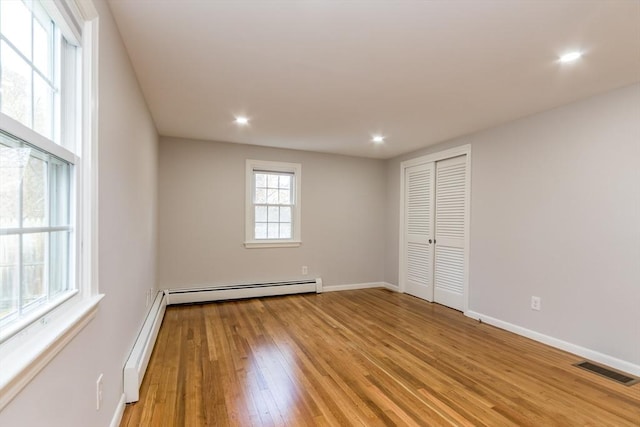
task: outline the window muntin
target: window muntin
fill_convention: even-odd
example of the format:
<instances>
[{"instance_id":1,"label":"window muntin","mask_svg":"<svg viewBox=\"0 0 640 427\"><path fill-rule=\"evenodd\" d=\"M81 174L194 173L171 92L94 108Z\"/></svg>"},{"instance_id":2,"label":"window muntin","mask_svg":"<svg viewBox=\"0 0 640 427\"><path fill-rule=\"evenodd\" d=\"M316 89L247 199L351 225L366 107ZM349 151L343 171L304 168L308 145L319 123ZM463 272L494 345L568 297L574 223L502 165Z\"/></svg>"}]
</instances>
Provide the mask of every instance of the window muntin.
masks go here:
<instances>
[{"instance_id":1,"label":"window muntin","mask_svg":"<svg viewBox=\"0 0 640 427\"><path fill-rule=\"evenodd\" d=\"M273 239L292 239L292 211L294 207L294 175L290 173L277 173L265 171L254 171L254 240Z\"/></svg>"}]
</instances>

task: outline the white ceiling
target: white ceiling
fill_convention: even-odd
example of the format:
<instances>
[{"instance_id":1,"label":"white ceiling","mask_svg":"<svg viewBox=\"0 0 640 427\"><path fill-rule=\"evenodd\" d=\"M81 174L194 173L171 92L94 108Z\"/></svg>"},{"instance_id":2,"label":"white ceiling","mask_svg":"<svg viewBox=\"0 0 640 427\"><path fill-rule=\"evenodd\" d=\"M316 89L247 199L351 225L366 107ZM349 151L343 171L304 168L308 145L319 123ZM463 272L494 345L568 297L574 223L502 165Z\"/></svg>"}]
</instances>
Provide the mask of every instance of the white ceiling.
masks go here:
<instances>
[{"instance_id":1,"label":"white ceiling","mask_svg":"<svg viewBox=\"0 0 640 427\"><path fill-rule=\"evenodd\" d=\"M160 135L300 149L379 158L387 158L583 98L594 94L640 81L640 0L563 0L339 1L335 0L299 1L110 0L110 4ZM584 57L573 64L559 64L557 55L576 49L584 51ZM241 129L233 123L234 114L250 117L250 126ZM386 141L379 146L370 141L372 133L384 133Z\"/></svg>"}]
</instances>

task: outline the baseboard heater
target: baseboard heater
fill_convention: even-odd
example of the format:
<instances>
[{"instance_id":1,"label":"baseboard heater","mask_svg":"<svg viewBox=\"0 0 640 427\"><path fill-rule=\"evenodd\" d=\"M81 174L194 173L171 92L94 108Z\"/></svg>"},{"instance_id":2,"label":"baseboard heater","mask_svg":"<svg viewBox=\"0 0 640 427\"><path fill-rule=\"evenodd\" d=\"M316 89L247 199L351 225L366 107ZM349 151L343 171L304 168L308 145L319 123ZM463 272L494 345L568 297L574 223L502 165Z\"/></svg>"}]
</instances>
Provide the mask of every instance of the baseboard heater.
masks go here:
<instances>
[{"instance_id":1,"label":"baseboard heater","mask_svg":"<svg viewBox=\"0 0 640 427\"><path fill-rule=\"evenodd\" d=\"M167 303L167 298L165 292L160 291L156 296L152 305L125 365L123 377L125 398L127 403L135 402L139 400L139 390L156 341L157 336L163 319Z\"/></svg>"},{"instance_id":2,"label":"baseboard heater","mask_svg":"<svg viewBox=\"0 0 640 427\"><path fill-rule=\"evenodd\" d=\"M198 288L180 289L173 289L166 291L168 305L203 302L271 296L313 292L318 293L322 292L322 282L321 278L307 280L270 282L246 284L223 285Z\"/></svg>"}]
</instances>

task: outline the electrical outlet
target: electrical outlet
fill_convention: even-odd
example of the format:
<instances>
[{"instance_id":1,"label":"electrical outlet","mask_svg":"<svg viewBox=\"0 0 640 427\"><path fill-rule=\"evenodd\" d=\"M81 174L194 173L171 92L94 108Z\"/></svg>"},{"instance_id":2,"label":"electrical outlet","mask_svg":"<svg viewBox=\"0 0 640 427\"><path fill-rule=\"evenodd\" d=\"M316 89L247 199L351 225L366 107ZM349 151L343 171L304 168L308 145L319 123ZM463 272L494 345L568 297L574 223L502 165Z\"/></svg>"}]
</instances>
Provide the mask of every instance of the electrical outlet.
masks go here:
<instances>
[{"instance_id":1,"label":"electrical outlet","mask_svg":"<svg viewBox=\"0 0 640 427\"><path fill-rule=\"evenodd\" d=\"M536 311L540 311L541 309L541 298L536 296L532 296L531 299L531 309Z\"/></svg>"},{"instance_id":2,"label":"electrical outlet","mask_svg":"<svg viewBox=\"0 0 640 427\"><path fill-rule=\"evenodd\" d=\"M103 374L100 374L96 382L96 410L100 410L103 398Z\"/></svg>"},{"instance_id":3,"label":"electrical outlet","mask_svg":"<svg viewBox=\"0 0 640 427\"><path fill-rule=\"evenodd\" d=\"M306 266L302 266L302 275L307 275L308 273L308 267Z\"/></svg>"}]
</instances>

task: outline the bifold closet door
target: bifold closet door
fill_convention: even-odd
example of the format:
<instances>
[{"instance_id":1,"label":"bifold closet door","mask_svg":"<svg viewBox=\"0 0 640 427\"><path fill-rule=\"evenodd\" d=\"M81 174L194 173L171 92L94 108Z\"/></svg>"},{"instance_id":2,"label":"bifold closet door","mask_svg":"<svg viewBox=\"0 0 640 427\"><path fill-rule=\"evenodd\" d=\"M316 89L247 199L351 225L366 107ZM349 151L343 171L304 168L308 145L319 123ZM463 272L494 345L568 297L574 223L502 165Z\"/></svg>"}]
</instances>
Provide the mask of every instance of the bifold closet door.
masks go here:
<instances>
[{"instance_id":1,"label":"bifold closet door","mask_svg":"<svg viewBox=\"0 0 640 427\"><path fill-rule=\"evenodd\" d=\"M465 252L467 184L467 160L465 155L436 162L435 209L435 250L434 273L434 301L458 310L464 310Z\"/></svg>"},{"instance_id":2,"label":"bifold closet door","mask_svg":"<svg viewBox=\"0 0 640 427\"><path fill-rule=\"evenodd\" d=\"M428 163L405 168L404 195L405 199L404 246L403 268L405 273L405 291L410 294L433 302L433 280L434 276L433 263L434 257L432 240L433 238L434 208L434 163Z\"/></svg>"}]
</instances>

